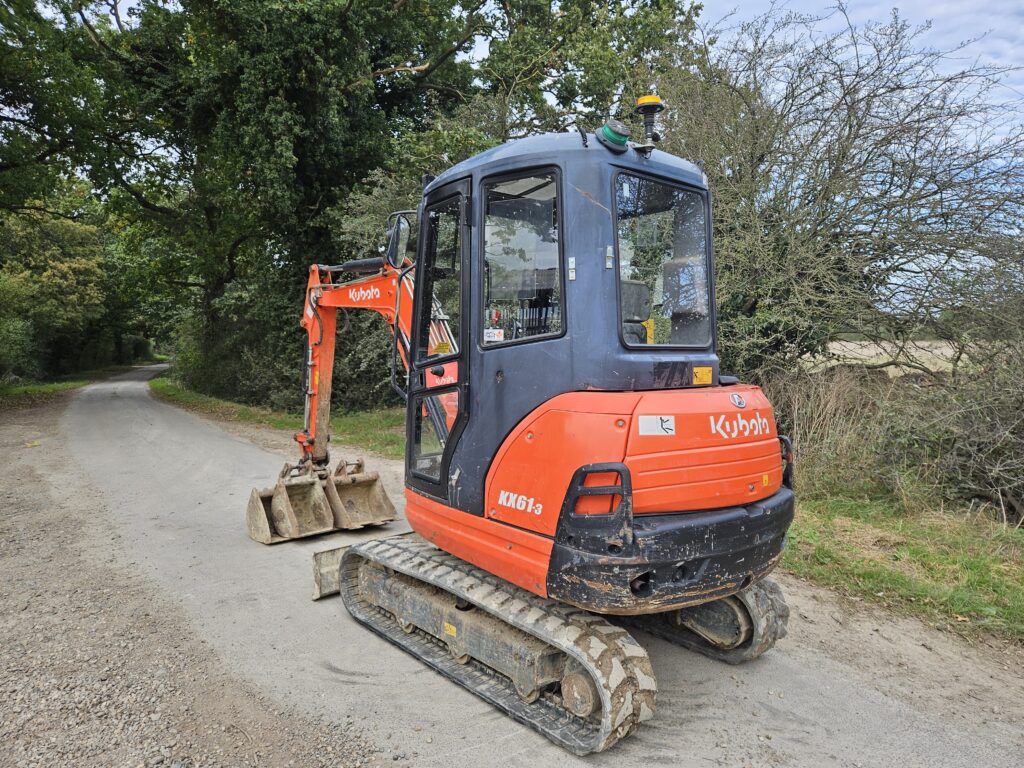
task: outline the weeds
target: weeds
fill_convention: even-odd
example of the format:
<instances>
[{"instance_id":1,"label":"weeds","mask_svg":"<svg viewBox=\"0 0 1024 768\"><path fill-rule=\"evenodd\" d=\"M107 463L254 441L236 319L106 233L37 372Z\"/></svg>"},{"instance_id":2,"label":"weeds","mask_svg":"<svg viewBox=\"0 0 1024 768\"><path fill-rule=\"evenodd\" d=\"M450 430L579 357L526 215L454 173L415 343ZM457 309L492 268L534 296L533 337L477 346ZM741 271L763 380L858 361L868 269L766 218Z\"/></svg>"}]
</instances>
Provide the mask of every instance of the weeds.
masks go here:
<instances>
[{"instance_id":1,"label":"weeds","mask_svg":"<svg viewBox=\"0 0 1024 768\"><path fill-rule=\"evenodd\" d=\"M928 512L912 515L888 499L832 498L801 501L784 557L784 566L797 574L833 589L899 608L962 634L987 632L1024 642L1024 530L1007 529L986 515Z\"/></svg>"}]
</instances>

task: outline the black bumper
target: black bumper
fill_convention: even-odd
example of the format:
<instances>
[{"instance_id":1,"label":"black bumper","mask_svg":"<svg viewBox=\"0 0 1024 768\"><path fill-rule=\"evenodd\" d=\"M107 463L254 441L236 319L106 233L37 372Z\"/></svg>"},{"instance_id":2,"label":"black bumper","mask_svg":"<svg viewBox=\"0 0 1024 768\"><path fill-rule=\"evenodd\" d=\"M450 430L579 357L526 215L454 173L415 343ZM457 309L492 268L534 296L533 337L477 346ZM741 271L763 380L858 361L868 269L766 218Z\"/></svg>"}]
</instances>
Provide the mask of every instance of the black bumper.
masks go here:
<instances>
[{"instance_id":1,"label":"black bumper","mask_svg":"<svg viewBox=\"0 0 1024 768\"><path fill-rule=\"evenodd\" d=\"M628 615L662 612L728 596L765 576L779 560L794 513L794 498L791 489L784 487L772 496L748 506L709 511L631 516L628 488L618 509L610 515L576 515L569 513L570 499L562 513L551 558L547 584L549 596L597 613Z\"/></svg>"}]
</instances>

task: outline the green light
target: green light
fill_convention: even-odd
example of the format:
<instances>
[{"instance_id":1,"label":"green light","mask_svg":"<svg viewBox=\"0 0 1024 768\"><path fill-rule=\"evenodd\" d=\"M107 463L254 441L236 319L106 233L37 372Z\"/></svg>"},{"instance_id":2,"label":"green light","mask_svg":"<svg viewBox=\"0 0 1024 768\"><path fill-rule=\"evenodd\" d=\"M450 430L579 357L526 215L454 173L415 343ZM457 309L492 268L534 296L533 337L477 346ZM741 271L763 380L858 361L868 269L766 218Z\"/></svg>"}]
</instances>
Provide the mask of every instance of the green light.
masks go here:
<instances>
[{"instance_id":1,"label":"green light","mask_svg":"<svg viewBox=\"0 0 1024 768\"><path fill-rule=\"evenodd\" d=\"M628 135L624 135L617 132L606 123L602 128L602 134L608 141L619 146L623 146L627 143Z\"/></svg>"}]
</instances>

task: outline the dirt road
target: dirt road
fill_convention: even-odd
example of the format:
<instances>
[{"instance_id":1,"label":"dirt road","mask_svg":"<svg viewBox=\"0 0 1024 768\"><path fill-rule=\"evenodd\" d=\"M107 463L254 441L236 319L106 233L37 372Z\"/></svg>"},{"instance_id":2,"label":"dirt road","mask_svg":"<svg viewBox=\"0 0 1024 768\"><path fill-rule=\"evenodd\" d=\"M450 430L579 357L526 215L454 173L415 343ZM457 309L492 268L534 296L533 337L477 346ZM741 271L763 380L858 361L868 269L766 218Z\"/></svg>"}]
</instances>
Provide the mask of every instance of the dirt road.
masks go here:
<instances>
[{"instance_id":1,"label":"dirt road","mask_svg":"<svg viewBox=\"0 0 1024 768\"><path fill-rule=\"evenodd\" d=\"M170 764L287 765L315 764L298 746L308 728L315 743L331 747L326 764L453 766L765 766L1017 766L1024 754L1024 682L1020 652L970 645L911 620L892 618L788 578L781 579L794 611L788 638L763 659L742 668L727 667L644 636L660 683L656 719L610 752L583 760L566 754L356 625L337 599L311 603L311 552L334 542L321 539L265 548L246 538L243 513L250 487L267 485L290 452L286 439L274 431L219 425L151 399L142 370L85 388L71 396L59 420L0 414L0 449L15 468L2 480L4 552L17 540L13 579L3 590L3 640L19 636L23 654L4 651L3 738L23 728L8 709L11 689L36 673L22 664L34 636L81 628L108 614L138 635L132 647L164 665L172 695L208 707L219 741L208 742L199 725L186 721L173 748L152 737ZM32 590L56 580L100 595L60 603L57 624L38 615ZM99 739L91 765L134 764L130 731L120 752L103 752ZM393 499L401 507L401 468L398 462L375 459ZM47 515L70 522L52 532L36 529L27 507L42 498ZM131 584L129 592L104 601L102 583L112 575ZM153 610L119 618L121 602L137 612L150 595ZM116 631L92 639L104 647L124 642ZM33 744L44 751L50 737L43 729ZM32 546L44 546L50 560L31 557ZM245 737L227 731L224 719L238 724ZM126 669L137 661L128 650L121 655ZM4 764L10 744L0 742L0 764ZM57 733L63 743L75 737L66 730ZM75 695L67 687L52 700ZM360 537L338 534L337 543Z\"/></svg>"}]
</instances>

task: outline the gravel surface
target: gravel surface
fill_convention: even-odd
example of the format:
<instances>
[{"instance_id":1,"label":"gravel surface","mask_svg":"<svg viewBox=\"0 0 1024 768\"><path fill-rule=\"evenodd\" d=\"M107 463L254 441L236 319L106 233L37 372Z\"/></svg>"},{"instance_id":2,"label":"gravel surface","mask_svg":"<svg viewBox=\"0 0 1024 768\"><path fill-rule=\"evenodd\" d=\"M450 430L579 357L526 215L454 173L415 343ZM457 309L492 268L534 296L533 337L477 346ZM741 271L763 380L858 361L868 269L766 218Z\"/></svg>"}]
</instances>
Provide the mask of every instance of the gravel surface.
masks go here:
<instances>
[{"instance_id":1,"label":"gravel surface","mask_svg":"<svg viewBox=\"0 0 1024 768\"><path fill-rule=\"evenodd\" d=\"M0 453L6 457L5 471L0 478L0 498L4 502L0 525L0 558L4 573L0 585L0 766L352 766L390 764L401 754L381 751L350 717L335 725L298 713L260 694L254 687L228 675L216 653L191 631L180 610L121 558L120 537L106 529L92 489L65 486L63 498L54 498L41 473L62 471L53 431L55 406L0 413Z\"/></svg>"},{"instance_id":2,"label":"gravel surface","mask_svg":"<svg viewBox=\"0 0 1024 768\"><path fill-rule=\"evenodd\" d=\"M739 766L925 768L1020 766L1024 747L1024 652L1020 647L961 638L779 574L791 611L789 635L762 660L731 668L640 633L636 637L649 651L659 685L657 716L614 749L583 759L568 754L367 631L350 618L338 600L310 601L312 552L379 534L346 533L265 548L245 536L242 511L251 488L271 480L295 448L286 433L243 425L216 424L149 398L145 380L154 370L139 370L85 388L45 407L0 411L0 454L5 460L0 490L0 693L0 766L229 766L414 765L418 768L590 768ZM402 463L378 458L371 462L402 511ZM386 532L406 529L399 519Z\"/></svg>"}]
</instances>

